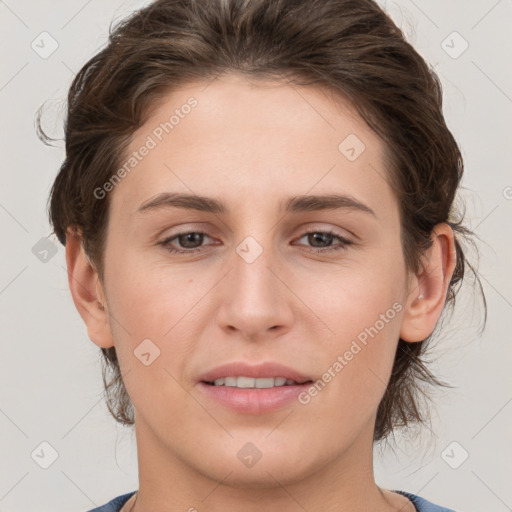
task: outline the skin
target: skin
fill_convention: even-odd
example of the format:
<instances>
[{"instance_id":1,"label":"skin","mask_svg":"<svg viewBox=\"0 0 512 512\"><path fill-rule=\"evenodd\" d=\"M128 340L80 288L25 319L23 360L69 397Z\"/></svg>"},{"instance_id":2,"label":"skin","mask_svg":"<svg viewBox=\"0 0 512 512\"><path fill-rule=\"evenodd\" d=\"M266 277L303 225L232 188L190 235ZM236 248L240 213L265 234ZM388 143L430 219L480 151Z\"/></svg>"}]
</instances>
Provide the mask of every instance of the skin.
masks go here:
<instances>
[{"instance_id":1,"label":"skin","mask_svg":"<svg viewBox=\"0 0 512 512\"><path fill-rule=\"evenodd\" d=\"M398 202L385 178L384 144L342 97L337 102L321 87L296 87L277 82L253 82L232 73L209 83L191 83L165 96L134 136L127 152L137 150L160 123L193 96L199 104L112 190L103 283L85 255L79 238L70 235L66 248L70 288L76 306L87 327L89 338L101 348L115 345L126 387L134 406L140 482L136 504L133 497L122 510L146 511L153 510L263 511L415 511L407 498L378 487L374 481L372 453L375 416L388 381L399 336L414 344L430 335L441 313L455 262L454 234L446 223L436 226L422 269L415 275L406 269L401 244ZM402 309L306 406L295 401L275 412L256 415L240 414L209 401L196 386L200 373L232 360L278 361L318 380L366 327L372 326L397 301ZM344 193L367 205L374 213L345 209L282 214L278 204L291 195ZM169 207L137 214L139 206L162 192L193 193L224 200L230 212L219 214ZM200 248L191 254L173 254L158 243L180 232L195 232L199 227L209 234L193 243L175 238L170 245L179 249ZM314 250L341 244L339 239L316 241L304 235L310 229L320 233L330 230L352 242L343 250L321 254ZM349 161L337 147L350 134L355 134L367 147L355 161ZM133 354L138 345L148 337L162 351L148 367ZM264 249L260 256L249 265L235 249L249 235ZM240 462L236 453L250 441L263 455L251 469Z\"/></svg>"}]
</instances>

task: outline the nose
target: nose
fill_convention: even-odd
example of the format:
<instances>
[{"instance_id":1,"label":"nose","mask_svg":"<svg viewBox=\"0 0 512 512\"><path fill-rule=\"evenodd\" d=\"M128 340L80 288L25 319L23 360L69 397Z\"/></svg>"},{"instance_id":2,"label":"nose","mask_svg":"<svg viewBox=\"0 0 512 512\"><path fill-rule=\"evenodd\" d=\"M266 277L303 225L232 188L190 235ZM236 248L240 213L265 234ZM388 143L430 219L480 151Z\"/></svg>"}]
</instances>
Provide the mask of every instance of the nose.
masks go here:
<instances>
[{"instance_id":1,"label":"nose","mask_svg":"<svg viewBox=\"0 0 512 512\"><path fill-rule=\"evenodd\" d=\"M289 277L285 267L270 246L270 238L266 238L266 243L261 243L252 237L248 237L238 246L230 258L228 264L231 269L222 281L219 291L221 295L219 302L218 321L221 328L226 331L235 332L240 336L253 341L277 337L290 330L293 322L293 310L291 302L294 297L286 283Z\"/></svg>"}]
</instances>

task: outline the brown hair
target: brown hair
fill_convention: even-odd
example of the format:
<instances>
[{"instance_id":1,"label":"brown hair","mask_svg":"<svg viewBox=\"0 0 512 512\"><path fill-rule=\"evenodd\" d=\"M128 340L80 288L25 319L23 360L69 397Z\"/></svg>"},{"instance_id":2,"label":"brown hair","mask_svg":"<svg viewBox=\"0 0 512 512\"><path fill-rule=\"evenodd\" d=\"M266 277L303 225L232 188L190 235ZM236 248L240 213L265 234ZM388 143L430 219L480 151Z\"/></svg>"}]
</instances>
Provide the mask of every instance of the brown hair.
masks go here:
<instances>
[{"instance_id":1,"label":"brown hair","mask_svg":"<svg viewBox=\"0 0 512 512\"><path fill-rule=\"evenodd\" d=\"M104 268L102 258L107 226L109 198L98 200L93 191L110 179L118 168L131 136L147 119L150 107L167 93L191 81L208 81L230 71L241 73L248 78L266 78L298 85L319 84L348 99L367 123L387 144L389 169L386 178L395 191L400 208L404 258L408 269L418 271L421 267L421 255L431 244L432 230L437 223L448 222L456 234L457 265L450 284L445 306L452 305L468 265L461 244L461 238L470 235L454 208L454 198L464 170L461 153L443 118L441 84L436 74L405 39L401 31L373 0L158 0L124 20L111 30L108 45L86 63L73 80L68 96L68 109L65 127L66 157L53 184L49 213L56 237L65 245L67 228L79 231L86 251L102 279ZM423 360L429 338L421 342L407 343L400 338L390 381L377 413L374 440L383 439L396 427L422 421L424 417L419 399L426 396L423 384L442 384L429 371ZM107 396L107 406L116 420L124 424L134 424L133 408L122 379L115 348L103 349L103 379ZM40 136L48 140L41 129L39 111L38 122Z\"/></svg>"}]
</instances>

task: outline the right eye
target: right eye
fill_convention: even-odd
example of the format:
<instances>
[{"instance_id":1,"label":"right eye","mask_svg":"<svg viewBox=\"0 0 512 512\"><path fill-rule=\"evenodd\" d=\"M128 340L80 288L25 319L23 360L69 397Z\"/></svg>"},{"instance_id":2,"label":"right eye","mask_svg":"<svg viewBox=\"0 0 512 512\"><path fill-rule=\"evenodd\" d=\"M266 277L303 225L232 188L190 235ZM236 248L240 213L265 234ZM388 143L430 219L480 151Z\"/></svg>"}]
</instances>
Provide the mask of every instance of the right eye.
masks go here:
<instances>
[{"instance_id":1,"label":"right eye","mask_svg":"<svg viewBox=\"0 0 512 512\"><path fill-rule=\"evenodd\" d=\"M162 246L171 253L179 253L183 254L188 253L193 253L200 249L205 236L208 236L206 232L199 230L194 231L188 231L175 234L171 237L169 237L158 244ZM182 249L176 247L172 243L175 239L182 247Z\"/></svg>"}]
</instances>

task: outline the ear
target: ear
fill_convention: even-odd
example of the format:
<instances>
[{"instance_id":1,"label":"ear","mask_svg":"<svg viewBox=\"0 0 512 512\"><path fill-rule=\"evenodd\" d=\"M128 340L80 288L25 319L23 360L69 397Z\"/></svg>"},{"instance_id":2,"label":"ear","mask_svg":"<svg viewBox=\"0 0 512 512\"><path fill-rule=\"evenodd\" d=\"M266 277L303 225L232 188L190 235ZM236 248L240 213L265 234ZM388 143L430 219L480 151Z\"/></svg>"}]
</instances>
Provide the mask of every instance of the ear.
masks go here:
<instances>
[{"instance_id":1,"label":"ear","mask_svg":"<svg viewBox=\"0 0 512 512\"><path fill-rule=\"evenodd\" d=\"M86 325L89 337L98 347L108 348L114 346L114 342L109 323L109 317L103 288L97 272L87 256L84 250L81 236L69 228L66 237L66 258L68 273L68 282L75 306Z\"/></svg>"},{"instance_id":2,"label":"ear","mask_svg":"<svg viewBox=\"0 0 512 512\"><path fill-rule=\"evenodd\" d=\"M449 225L444 222L435 226L431 237L432 245L424 255L422 265L419 272L411 276L409 288L409 293L404 310L403 321L400 336L404 341L415 342L424 340L432 333L444 307L448 288L451 279L456 265L456 251L453 231Z\"/></svg>"}]
</instances>

